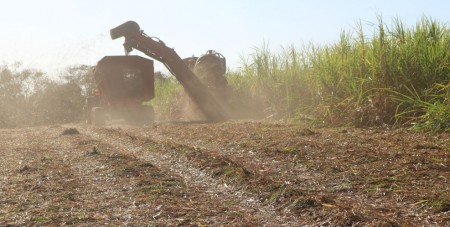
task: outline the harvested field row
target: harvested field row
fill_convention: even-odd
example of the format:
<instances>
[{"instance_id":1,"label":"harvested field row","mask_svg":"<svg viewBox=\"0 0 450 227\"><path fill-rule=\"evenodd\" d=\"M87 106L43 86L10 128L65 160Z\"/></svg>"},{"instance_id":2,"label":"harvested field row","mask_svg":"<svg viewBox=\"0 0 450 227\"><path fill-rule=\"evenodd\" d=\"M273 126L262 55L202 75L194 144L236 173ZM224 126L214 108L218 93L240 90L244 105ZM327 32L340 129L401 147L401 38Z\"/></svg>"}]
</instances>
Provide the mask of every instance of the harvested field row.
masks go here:
<instances>
[{"instance_id":1,"label":"harvested field row","mask_svg":"<svg viewBox=\"0 0 450 227\"><path fill-rule=\"evenodd\" d=\"M221 226L225 225L246 226L262 225L271 226L313 226L322 225L345 226L412 226L444 226L450 224L449 177L450 138L448 134L426 134L407 130L365 129L309 129L283 124L237 122L217 124L157 124L147 127L110 126L105 128L96 128L80 125L73 125L0 130L0 138L3 144L0 150L0 226L43 225L80 225Z\"/></svg>"},{"instance_id":2,"label":"harvested field row","mask_svg":"<svg viewBox=\"0 0 450 227\"><path fill-rule=\"evenodd\" d=\"M132 141L143 144L152 144L147 149L174 152L199 169L208 171L209 176L258 196L259 200L267 206L274 206L279 212L307 218L304 224L321 222L337 224L350 223L360 223L406 225L421 222L432 225L448 221L448 189L447 180L449 176L448 165L449 150L448 135L437 135L418 133L406 130L393 130L372 129L368 130L352 129L307 129L286 125L251 123L228 123L211 125L199 124L165 124L143 129L133 128L114 130L110 132L125 135Z\"/></svg>"}]
</instances>

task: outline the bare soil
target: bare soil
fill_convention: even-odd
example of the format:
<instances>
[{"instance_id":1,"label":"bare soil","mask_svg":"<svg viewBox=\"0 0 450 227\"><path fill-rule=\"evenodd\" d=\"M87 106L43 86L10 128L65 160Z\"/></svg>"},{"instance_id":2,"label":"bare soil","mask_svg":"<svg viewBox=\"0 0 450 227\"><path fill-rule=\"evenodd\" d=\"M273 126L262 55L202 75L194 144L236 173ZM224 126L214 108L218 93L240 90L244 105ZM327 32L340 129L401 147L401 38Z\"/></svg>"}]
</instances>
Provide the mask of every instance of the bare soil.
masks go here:
<instances>
[{"instance_id":1,"label":"bare soil","mask_svg":"<svg viewBox=\"0 0 450 227\"><path fill-rule=\"evenodd\" d=\"M83 125L64 125L0 130L0 226L108 226L112 225L135 226L450 226L450 135L425 133L404 129L309 128L287 124L252 122L230 122L217 124L187 123L159 123L147 127L113 126L99 128Z\"/></svg>"}]
</instances>

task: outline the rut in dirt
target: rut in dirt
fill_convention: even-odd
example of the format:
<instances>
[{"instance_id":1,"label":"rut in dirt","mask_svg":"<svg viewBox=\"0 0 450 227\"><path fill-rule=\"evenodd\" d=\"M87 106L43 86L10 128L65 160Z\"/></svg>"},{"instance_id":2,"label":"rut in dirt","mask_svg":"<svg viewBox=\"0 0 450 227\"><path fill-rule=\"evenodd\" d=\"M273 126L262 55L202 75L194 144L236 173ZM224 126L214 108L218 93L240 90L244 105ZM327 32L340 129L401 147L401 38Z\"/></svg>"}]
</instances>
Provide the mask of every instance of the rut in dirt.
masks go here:
<instances>
[{"instance_id":1,"label":"rut in dirt","mask_svg":"<svg viewBox=\"0 0 450 227\"><path fill-rule=\"evenodd\" d=\"M307 129L290 125L262 123L225 123L221 124L156 124L148 127L96 128L79 125L42 127L7 130L0 130L1 147L0 152L0 225L77 225L224 226L318 226L322 225L341 226L445 226L449 224L449 167L450 135L419 133L407 130L355 129Z\"/></svg>"},{"instance_id":2,"label":"rut in dirt","mask_svg":"<svg viewBox=\"0 0 450 227\"><path fill-rule=\"evenodd\" d=\"M288 212L279 212L273 206L261 203L259 196L245 190L242 186L222 181L211 176L210 172L206 171L205 169L196 167L189 159L184 156L179 154L180 150L191 148L184 147L173 144L159 143L159 142L146 139L140 140L132 134L129 134L119 128L97 129L85 128L87 134L109 145L147 162L152 163L168 173L171 173L181 177L188 190L201 194L205 194L212 198L220 204L228 204L228 209L237 209L241 212L251 215L252 219L259 225L270 226L296 226L299 222L294 216ZM245 223L240 223L237 225L245 225Z\"/></svg>"},{"instance_id":3,"label":"rut in dirt","mask_svg":"<svg viewBox=\"0 0 450 227\"><path fill-rule=\"evenodd\" d=\"M0 149L3 158L0 163L2 173L0 205L0 224L5 226L10 225L152 225L174 226L179 225L215 226L227 223L231 225L260 225L265 222L254 217L251 212L242 208L238 201L232 199L222 199L217 195L207 191L203 188L194 184L186 184L186 180L177 174L136 156L125 147L112 145L107 140L97 139L87 135L80 129L80 134L62 135L63 127L35 128L31 131L18 130L8 137L8 143ZM20 163L20 167L10 168L14 163Z\"/></svg>"},{"instance_id":4,"label":"rut in dirt","mask_svg":"<svg viewBox=\"0 0 450 227\"><path fill-rule=\"evenodd\" d=\"M120 129L98 129L106 135L116 138L126 138L127 142L164 156L169 154L168 161L174 158L181 160L189 166L202 171L215 180L232 188L237 188L257 199L261 205L283 216L296 218L296 224L309 225L331 224L336 225L355 225L364 223L368 225L410 225L415 222L430 226L438 226L450 221L446 217L447 210L448 186L444 182L449 175L448 167L441 160L448 160L448 135L437 136L405 130L355 129L307 129L290 125L263 123L225 123L223 124L159 124L144 128L124 127ZM432 192L427 195L420 192Z\"/></svg>"}]
</instances>

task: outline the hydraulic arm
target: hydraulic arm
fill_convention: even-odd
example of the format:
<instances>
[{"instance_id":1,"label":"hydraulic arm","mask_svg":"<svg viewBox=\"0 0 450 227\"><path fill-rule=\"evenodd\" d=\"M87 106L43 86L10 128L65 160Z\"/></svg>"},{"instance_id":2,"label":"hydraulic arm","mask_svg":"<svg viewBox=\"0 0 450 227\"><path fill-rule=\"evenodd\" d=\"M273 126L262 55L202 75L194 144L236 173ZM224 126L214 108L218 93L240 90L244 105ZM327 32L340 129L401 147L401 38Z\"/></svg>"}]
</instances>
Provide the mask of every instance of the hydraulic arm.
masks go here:
<instances>
[{"instance_id":1,"label":"hydraulic arm","mask_svg":"<svg viewBox=\"0 0 450 227\"><path fill-rule=\"evenodd\" d=\"M124 47L126 55L134 49L138 50L152 58L163 63L182 85L185 90L200 109L208 120L216 122L228 119L227 109L224 103L208 91L208 89L196 76L173 49L166 46L161 40L147 36L142 30L141 32L139 25L133 21L129 21L110 30L111 39L116 39L121 37L125 37Z\"/></svg>"}]
</instances>

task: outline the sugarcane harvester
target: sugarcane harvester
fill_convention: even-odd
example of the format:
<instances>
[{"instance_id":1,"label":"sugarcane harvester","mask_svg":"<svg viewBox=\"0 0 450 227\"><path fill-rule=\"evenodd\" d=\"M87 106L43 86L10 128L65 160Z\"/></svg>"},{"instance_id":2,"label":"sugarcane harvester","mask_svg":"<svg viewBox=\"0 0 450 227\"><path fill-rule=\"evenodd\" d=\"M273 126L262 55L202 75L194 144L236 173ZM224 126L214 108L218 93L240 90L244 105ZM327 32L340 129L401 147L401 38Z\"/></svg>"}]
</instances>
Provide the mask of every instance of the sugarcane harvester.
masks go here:
<instances>
[{"instance_id":1,"label":"sugarcane harvester","mask_svg":"<svg viewBox=\"0 0 450 227\"><path fill-rule=\"evenodd\" d=\"M223 98L229 87L224 75L226 70L225 58L220 54L214 51L209 51L204 55L198 58L194 57L183 59L171 48L167 47L164 42L156 38L146 35L135 21L128 21L110 30L111 39L125 38L124 47L126 56L107 56L98 62L94 73L94 77L97 85L96 95L88 98L86 103L87 115L87 121L96 124L104 124L107 117L116 115L139 122L145 122L153 119L153 107L141 104L154 98L154 74L153 61L142 57L128 55L131 51L135 49L160 62L170 71L181 84L188 95L203 115L206 121L213 122L220 122L228 119L226 103ZM193 72L198 69L200 75L216 74L203 79ZM221 92L212 92L212 88Z\"/></svg>"}]
</instances>

